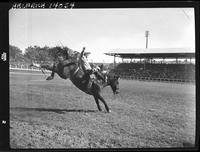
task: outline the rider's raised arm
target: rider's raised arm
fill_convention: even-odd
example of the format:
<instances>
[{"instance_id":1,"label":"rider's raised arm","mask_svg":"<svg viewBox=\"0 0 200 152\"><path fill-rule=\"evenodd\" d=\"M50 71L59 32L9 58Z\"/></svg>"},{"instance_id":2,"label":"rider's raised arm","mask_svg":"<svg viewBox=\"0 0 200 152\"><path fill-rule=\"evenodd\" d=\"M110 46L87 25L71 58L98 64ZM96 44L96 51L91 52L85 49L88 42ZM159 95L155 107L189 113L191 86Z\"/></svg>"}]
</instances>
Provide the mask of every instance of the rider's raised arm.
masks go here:
<instances>
[{"instance_id":1,"label":"rider's raised arm","mask_svg":"<svg viewBox=\"0 0 200 152\"><path fill-rule=\"evenodd\" d=\"M80 55L80 58L82 58L85 50L85 47L83 47L83 49Z\"/></svg>"},{"instance_id":2,"label":"rider's raised arm","mask_svg":"<svg viewBox=\"0 0 200 152\"><path fill-rule=\"evenodd\" d=\"M84 46L83 49L80 55L78 63L79 66L82 66L82 59L84 54L85 48Z\"/></svg>"}]
</instances>

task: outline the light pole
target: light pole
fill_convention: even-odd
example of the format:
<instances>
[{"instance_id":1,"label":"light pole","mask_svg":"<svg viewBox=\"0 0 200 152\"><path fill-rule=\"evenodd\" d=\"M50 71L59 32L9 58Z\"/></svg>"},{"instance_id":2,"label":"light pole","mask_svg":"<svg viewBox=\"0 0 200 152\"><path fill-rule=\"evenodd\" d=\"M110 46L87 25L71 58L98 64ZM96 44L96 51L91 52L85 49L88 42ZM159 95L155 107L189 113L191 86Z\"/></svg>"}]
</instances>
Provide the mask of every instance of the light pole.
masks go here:
<instances>
[{"instance_id":1,"label":"light pole","mask_svg":"<svg viewBox=\"0 0 200 152\"><path fill-rule=\"evenodd\" d=\"M148 41L149 31L147 31L149 30L145 31L146 43L146 50L148 47ZM145 64L145 63L146 62L144 58L144 71L146 69Z\"/></svg>"},{"instance_id":2,"label":"light pole","mask_svg":"<svg viewBox=\"0 0 200 152\"><path fill-rule=\"evenodd\" d=\"M145 31L146 43L146 48L148 48L148 41L149 31Z\"/></svg>"}]
</instances>

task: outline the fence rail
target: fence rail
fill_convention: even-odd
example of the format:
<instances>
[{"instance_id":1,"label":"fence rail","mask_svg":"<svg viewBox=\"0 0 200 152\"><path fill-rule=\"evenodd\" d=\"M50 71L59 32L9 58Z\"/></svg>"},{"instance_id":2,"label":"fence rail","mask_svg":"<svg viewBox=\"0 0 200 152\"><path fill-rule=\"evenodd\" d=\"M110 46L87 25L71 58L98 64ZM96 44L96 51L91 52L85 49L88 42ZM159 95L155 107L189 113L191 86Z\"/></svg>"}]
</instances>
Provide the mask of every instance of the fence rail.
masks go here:
<instances>
[{"instance_id":1,"label":"fence rail","mask_svg":"<svg viewBox=\"0 0 200 152\"><path fill-rule=\"evenodd\" d=\"M36 68L31 68L27 66L19 66L21 67L17 66L11 66L10 64L9 69L12 70L16 70L29 71L42 71L40 69ZM50 72L52 71L46 70L44 71L46 72Z\"/></svg>"}]
</instances>

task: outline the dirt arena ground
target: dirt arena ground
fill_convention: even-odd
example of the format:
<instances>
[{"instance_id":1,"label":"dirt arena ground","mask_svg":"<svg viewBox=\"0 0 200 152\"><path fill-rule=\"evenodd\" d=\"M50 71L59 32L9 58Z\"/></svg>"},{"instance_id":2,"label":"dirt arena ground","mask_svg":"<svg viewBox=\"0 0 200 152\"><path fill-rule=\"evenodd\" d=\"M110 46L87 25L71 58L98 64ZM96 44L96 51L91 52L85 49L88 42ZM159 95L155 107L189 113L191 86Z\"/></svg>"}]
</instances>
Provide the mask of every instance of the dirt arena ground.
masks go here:
<instances>
[{"instance_id":1,"label":"dirt arena ground","mask_svg":"<svg viewBox=\"0 0 200 152\"><path fill-rule=\"evenodd\" d=\"M93 97L86 94L79 90L68 80L64 80L56 76L54 80L46 81L45 76L40 73L12 71L10 71L10 147L15 149L32 148L36 149L39 148L90 148L172 148L193 147L195 143L196 108L195 101L195 84L182 84L159 82L147 82L131 80L124 80L120 79L120 94L114 96L109 86L103 90L102 94L112 112L106 114L105 107L101 104L103 112L98 111Z\"/></svg>"}]
</instances>

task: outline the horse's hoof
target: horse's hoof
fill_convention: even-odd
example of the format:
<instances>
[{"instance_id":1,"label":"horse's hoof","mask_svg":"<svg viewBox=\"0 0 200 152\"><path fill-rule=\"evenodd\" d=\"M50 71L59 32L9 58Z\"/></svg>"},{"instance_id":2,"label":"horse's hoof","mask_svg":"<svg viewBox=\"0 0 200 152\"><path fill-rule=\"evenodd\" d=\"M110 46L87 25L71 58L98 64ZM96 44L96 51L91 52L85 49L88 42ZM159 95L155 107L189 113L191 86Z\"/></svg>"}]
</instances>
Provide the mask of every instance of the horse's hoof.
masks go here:
<instances>
[{"instance_id":1,"label":"horse's hoof","mask_svg":"<svg viewBox=\"0 0 200 152\"><path fill-rule=\"evenodd\" d=\"M51 76L47 77L46 81L47 80L52 80L53 78L54 77Z\"/></svg>"}]
</instances>

